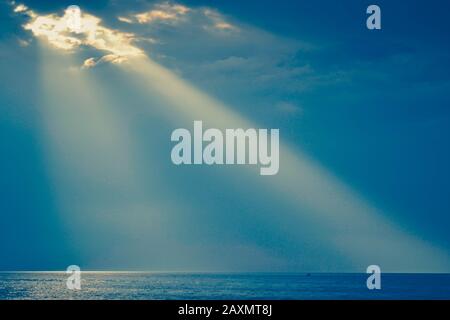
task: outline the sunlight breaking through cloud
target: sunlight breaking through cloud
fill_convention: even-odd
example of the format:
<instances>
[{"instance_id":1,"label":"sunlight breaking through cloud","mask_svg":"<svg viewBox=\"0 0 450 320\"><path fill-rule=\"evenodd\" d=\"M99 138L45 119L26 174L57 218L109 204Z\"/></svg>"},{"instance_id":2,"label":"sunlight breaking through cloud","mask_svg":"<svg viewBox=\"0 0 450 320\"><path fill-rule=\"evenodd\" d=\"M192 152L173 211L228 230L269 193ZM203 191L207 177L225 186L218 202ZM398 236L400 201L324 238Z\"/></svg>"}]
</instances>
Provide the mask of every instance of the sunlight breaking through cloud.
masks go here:
<instances>
[{"instance_id":1,"label":"sunlight breaking through cloud","mask_svg":"<svg viewBox=\"0 0 450 320\"><path fill-rule=\"evenodd\" d=\"M66 51L72 51L82 46L89 46L99 50L111 53L104 57L103 61L118 63L123 62L127 57L143 55L143 51L132 44L136 37L133 34L111 29L106 27L101 24L101 19L92 15L86 13L82 13L79 29L74 30L70 26L71 18L69 10L66 10L62 16L55 13L44 15L40 15L23 5L19 5L15 7L14 11L28 16L31 20L23 26L25 30L30 30L34 36L46 39L50 45L58 49Z\"/></svg>"}]
</instances>

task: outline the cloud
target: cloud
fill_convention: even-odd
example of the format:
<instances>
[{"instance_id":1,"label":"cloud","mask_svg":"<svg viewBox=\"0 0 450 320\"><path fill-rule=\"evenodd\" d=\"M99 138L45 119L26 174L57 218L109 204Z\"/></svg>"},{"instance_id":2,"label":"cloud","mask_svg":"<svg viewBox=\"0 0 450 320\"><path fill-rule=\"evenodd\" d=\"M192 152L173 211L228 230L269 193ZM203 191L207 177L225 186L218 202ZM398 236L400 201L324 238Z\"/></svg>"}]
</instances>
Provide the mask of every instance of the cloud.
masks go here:
<instances>
[{"instance_id":1,"label":"cloud","mask_svg":"<svg viewBox=\"0 0 450 320\"><path fill-rule=\"evenodd\" d=\"M320 87L339 85L345 78L345 74L329 72L320 72L306 62L293 60L292 56L297 48L293 43L292 47L278 52L273 51L269 54L261 53L244 53L240 56L230 56L223 59L206 59L185 63L181 61L176 64L176 69L180 71L184 78L194 83L209 93L226 101L232 104L240 104L242 109L246 103L250 111L256 105L262 109L272 110L280 114L289 115L303 115L303 109L298 103L305 94ZM273 43L274 46L280 47L280 43ZM258 44L248 40L256 46Z\"/></svg>"},{"instance_id":2,"label":"cloud","mask_svg":"<svg viewBox=\"0 0 450 320\"><path fill-rule=\"evenodd\" d=\"M296 53L316 50L312 45L300 41L282 38L260 29L237 22L230 22L228 18L216 9L205 7L189 7L174 3L164 2L151 6L149 10L118 15L117 19L123 23L121 29L117 30L104 26L100 18L85 12L81 14L80 29L73 31L68 25L69 16L68 12L43 15L38 14L24 5L14 5L18 14L26 15L30 20L23 26L35 36L45 40L52 46L63 51L73 51L89 47L105 52L103 56L90 55L81 65L81 69L90 69L105 63L120 64L130 57L147 54L156 60L163 60L165 65L210 93L224 99L238 99L243 102L253 100L247 104L256 104L283 114L299 114L294 105L283 104L284 96L290 95L289 102L295 103L299 101L299 95L312 87L333 83L342 78L339 74L318 74L307 61L295 60ZM166 32L168 28L176 28L175 32ZM263 101L255 101L255 97L264 97Z\"/></svg>"},{"instance_id":3,"label":"cloud","mask_svg":"<svg viewBox=\"0 0 450 320\"><path fill-rule=\"evenodd\" d=\"M221 30L234 30L235 28L234 26L228 23L224 22L219 22L215 24L214 27Z\"/></svg>"},{"instance_id":4,"label":"cloud","mask_svg":"<svg viewBox=\"0 0 450 320\"><path fill-rule=\"evenodd\" d=\"M122 16L116 17L119 21L131 24L135 23L140 24L164 23L165 24L176 25L182 22L192 22L197 23L202 26L205 30L227 32L240 30L239 28L227 21L223 15L216 10L209 8L205 8L201 7L197 8L191 8L184 5L168 2L164 2L155 5L150 10L132 14L126 17Z\"/></svg>"},{"instance_id":5,"label":"cloud","mask_svg":"<svg viewBox=\"0 0 450 320\"><path fill-rule=\"evenodd\" d=\"M239 28L226 21L224 16L218 12L218 11L207 8L208 9L203 9L202 12L211 22L211 24L208 24L203 27L207 30L208 30L231 31L237 31L240 29Z\"/></svg>"},{"instance_id":6,"label":"cloud","mask_svg":"<svg viewBox=\"0 0 450 320\"><path fill-rule=\"evenodd\" d=\"M132 19L120 16L116 18L118 19L118 20L122 22L128 23L132 24L130 23L133 23L133 20Z\"/></svg>"},{"instance_id":7,"label":"cloud","mask_svg":"<svg viewBox=\"0 0 450 320\"><path fill-rule=\"evenodd\" d=\"M9 5L13 7L13 12L17 14L21 14L27 16L31 18L34 18L36 15L33 11L29 9L26 5L22 4L18 4L14 1L10 1L12 2L9 2Z\"/></svg>"},{"instance_id":8,"label":"cloud","mask_svg":"<svg viewBox=\"0 0 450 320\"><path fill-rule=\"evenodd\" d=\"M20 4L16 6L13 11L16 13L20 13L28 11L28 7L22 4Z\"/></svg>"},{"instance_id":9,"label":"cloud","mask_svg":"<svg viewBox=\"0 0 450 320\"><path fill-rule=\"evenodd\" d=\"M276 103L276 109L285 114L289 114L294 115L292 114L301 115L303 112L303 108L302 108L296 104L295 104L291 102L283 101Z\"/></svg>"},{"instance_id":10,"label":"cloud","mask_svg":"<svg viewBox=\"0 0 450 320\"><path fill-rule=\"evenodd\" d=\"M125 62L127 59L125 57L112 54L107 54L109 55L102 56L101 58L97 59L93 57L89 58L85 60L82 66L83 69L87 69L92 68L100 64L106 63L107 62L115 64L119 64Z\"/></svg>"},{"instance_id":11,"label":"cloud","mask_svg":"<svg viewBox=\"0 0 450 320\"><path fill-rule=\"evenodd\" d=\"M31 41L32 40L19 39L21 38L17 39L18 43L21 47L28 47L30 45Z\"/></svg>"},{"instance_id":12,"label":"cloud","mask_svg":"<svg viewBox=\"0 0 450 320\"><path fill-rule=\"evenodd\" d=\"M91 57L91 58L86 59L83 64L83 68L89 68L94 67L97 63L95 59L96 58Z\"/></svg>"},{"instance_id":13,"label":"cloud","mask_svg":"<svg viewBox=\"0 0 450 320\"><path fill-rule=\"evenodd\" d=\"M86 47L91 47L101 51L106 51L109 56L102 60L111 62L122 61L126 58L146 54L143 50L134 44L139 42L153 44L159 42L158 37L148 36L149 30L135 29L131 32L117 30L104 26L101 19L94 15L82 12L80 16L80 26L76 29L71 28L71 21L72 17L69 8L63 14L54 12L42 15L22 4L13 3L13 12L29 17L29 21L24 24L24 29L31 31L34 36L46 40L51 46L60 50L69 52ZM191 30L197 29L196 34L202 31L215 32L222 34L238 31L238 27L228 22L222 14L215 10L203 7L193 8L184 5L168 2L153 5L150 10L131 14L127 16L117 16L118 20L127 24L146 25L158 22L173 26L185 21L185 26ZM113 56L118 58L109 60ZM161 57L165 54L156 54Z\"/></svg>"},{"instance_id":14,"label":"cloud","mask_svg":"<svg viewBox=\"0 0 450 320\"><path fill-rule=\"evenodd\" d=\"M143 51L139 48L133 45L135 38L134 34L111 29L106 27L101 24L101 19L93 15L82 13L79 28L75 29L70 27L70 13L67 9L61 17L55 13L44 15L40 15L22 5L18 5L14 11L24 14L29 17L30 21L23 26L25 30L30 30L35 37L46 39L49 44L55 48L65 51L71 51L82 46L92 47L98 50L109 52L104 61L110 60L111 62L122 61L128 57L142 55ZM116 58L110 59L113 55ZM19 11L15 10L20 7Z\"/></svg>"},{"instance_id":15,"label":"cloud","mask_svg":"<svg viewBox=\"0 0 450 320\"><path fill-rule=\"evenodd\" d=\"M241 24L237 25L228 21L226 17L217 10L205 7L190 7L173 3L166 2L153 5L150 10L117 17L120 21L127 24L120 31L104 26L100 18L82 11L80 26L78 30L72 30L67 23L71 16L67 11L62 14L52 13L45 15L38 14L24 5L15 5L19 14L28 15L29 21L23 26L36 37L44 39L52 46L63 51L75 51L88 46L107 53L103 57L86 59L80 68L87 69L105 63L121 63L129 57L150 53L153 58L165 57L164 63L192 80L200 79L199 83L203 88L214 87L213 91L237 93L234 95L247 94L240 89L244 87L249 97L261 92L272 92L274 96L272 106L280 100L275 95L290 93L295 94L327 79L316 74L307 63L294 64L289 61L298 51L309 50L308 44L278 37L262 30ZM174 27L183 22L183 27L179 27L176 32L168 33L164 31L165 25L169 28ZM157 21L163 23L157 28L148 28ZM131 28L132 32L125 32L126 28ZM202 50L206 45L210 50ZM137 47L136 42L144 49ZM205 84L202 79L208 79Z\"/></svg>"},{"instance_id":16,"label":"cloud","mask_svg":"<svg viewBox=\"0 0 450 320\"><path fill-rule=\"evenodd\" d=\"M169 68L209 93L235 105L238 100L239 105L248 104L250 109L254 104L278 113L287 113L287 108L276 108L277 103L284 100L283 96L289 95L289 102L301 102L300 95L313 87L338 80L338 75L333 75L323 71L319 74L310 62L301 57L311 57L309 53L317 50L315 45L296 39L285 38L233 19L216 9L208 7L190 7L184 11L182 17L168 14L171 18L165 20L151 19L145 24L137 22L135 15L161 10L161 5L154 5L148 10L135 12L125 16L125 20L133 22L123 26L131 29L140 37L150 37L155 40L148 42L139 42L151 58ZM261 101L255 101L255 97L261 97ZM176 6L166 4L165 8Z\"/></svg>"},{"instance_id":17,"label":"cloud","mask_svg":"<svg viewBox=\"0 0 450 320\"><path fill-rule=\"evenodd\" d=\"M134 15L134 17L138 23L143 24L150 23L156 21L176 21L182 18L186 14L191 10L187 7L182 5L177 4L173 4L166 2L167 3L158 4L154 7L156 8L146 12L139 13Z\"/></svg>"}]
</instances>

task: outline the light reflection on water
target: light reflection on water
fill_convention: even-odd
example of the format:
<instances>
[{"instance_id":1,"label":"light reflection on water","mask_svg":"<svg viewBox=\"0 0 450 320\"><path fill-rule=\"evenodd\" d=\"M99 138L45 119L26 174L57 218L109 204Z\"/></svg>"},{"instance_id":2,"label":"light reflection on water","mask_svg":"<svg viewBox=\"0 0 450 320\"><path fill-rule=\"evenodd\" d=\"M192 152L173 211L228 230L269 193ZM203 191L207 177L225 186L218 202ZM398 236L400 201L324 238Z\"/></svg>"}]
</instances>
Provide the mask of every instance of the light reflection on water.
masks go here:
<instances>
[{"instance_id":1,"label":"light reflection on water","mask_svg":"<svg viewBox=\"0 0 450 320\"><path fill-rule=\"evenodd\" d=\"M382 290L368 290L366 286L367 274L242 274L174 273L128 273L106 272L82 273L81 290L77 291L68 290L66 286L67 274L63 273L46 272L44 273L0 273L0 299L163 299L297 299L450 299L450 274L382 274Z\"/></svg>"}]
</instances>

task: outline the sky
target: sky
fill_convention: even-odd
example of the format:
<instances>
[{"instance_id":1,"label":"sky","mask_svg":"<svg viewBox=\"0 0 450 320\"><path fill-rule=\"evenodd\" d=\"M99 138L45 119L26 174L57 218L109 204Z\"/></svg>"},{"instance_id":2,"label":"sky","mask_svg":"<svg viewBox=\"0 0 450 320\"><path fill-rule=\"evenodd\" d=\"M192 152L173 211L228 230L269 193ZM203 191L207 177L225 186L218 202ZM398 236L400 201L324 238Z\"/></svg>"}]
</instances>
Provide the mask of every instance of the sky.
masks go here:
<instances>
[{"instance_id":1,"label":"sky","mask_svg":"<svg viewBox=\"0 0 450 320\"><path fill-rule=\"evenodd\" d=\"M245 271L286 272L363 272L370 263L392 272L450 272L450 168L450 77L450 53L446 17L450 4L445 1L375 1L381 7L382 30L367 30L366 25L368 1L228 1L133 1L103 0L99 1L3 1L0 8L0 270L63 270L74 263L85 270ZM191 129L194 120L203 120L207 126L221 128L280 128L280 173L275 176L261 176L251 166L175 166L170 162L171 132L178 127ZM71 33L64 25L64 10L75 3L82 9L83 30Z\"/></svg>"}]
</instances>

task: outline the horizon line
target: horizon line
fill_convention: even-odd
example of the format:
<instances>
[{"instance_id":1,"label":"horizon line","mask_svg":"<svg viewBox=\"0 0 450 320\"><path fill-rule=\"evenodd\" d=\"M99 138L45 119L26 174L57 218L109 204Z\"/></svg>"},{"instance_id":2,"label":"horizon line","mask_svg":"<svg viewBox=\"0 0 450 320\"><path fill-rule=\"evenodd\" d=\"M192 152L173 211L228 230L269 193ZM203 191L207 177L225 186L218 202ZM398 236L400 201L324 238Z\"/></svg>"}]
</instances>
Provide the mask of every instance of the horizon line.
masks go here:
<instances>
[{"instance_id":1,"label":"horizon line","mask_svg":"<svg viewBox=\"0 0 450 320\"><path fill-rule=\"evenodd\" d=\"M89 273L96 274L94 273L102 274L100 273L129 274L150 274L173 273L207 274L281 274L302 274L306 275L321 274L369 274L365 272L320 272L316 271L312 272L302 271L174 271L152 270L84 270L80 270L81 273ZM45 274L46 273L55 273L68 274L72 271L67 272L66 270L0 270L0 274L37 273ZM450 274L450 272L394 272L382 272L382 274L406 274L431 274L435 275L440 274Z\"/></svg>"}]
</instances>

